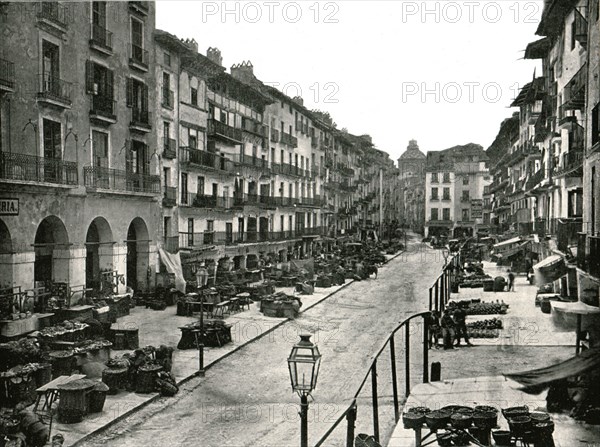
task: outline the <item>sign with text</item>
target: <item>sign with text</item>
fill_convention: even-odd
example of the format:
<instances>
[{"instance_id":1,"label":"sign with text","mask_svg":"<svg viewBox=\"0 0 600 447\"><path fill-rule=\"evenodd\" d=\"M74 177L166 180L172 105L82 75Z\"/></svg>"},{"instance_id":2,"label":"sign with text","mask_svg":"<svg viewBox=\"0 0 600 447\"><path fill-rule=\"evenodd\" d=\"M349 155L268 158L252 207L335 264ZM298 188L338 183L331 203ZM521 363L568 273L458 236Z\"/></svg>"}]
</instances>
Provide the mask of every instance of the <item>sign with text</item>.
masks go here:
<instances>
[{"instance_id":1,"label":"sign with text","mask_svg":"<svg viewBox=\"0 0 600 447\"><path fill-rule=\"evenodd\" d=\"M7 216L14 216L19 214L19 199L11 198L0 198L0 215Z\"/></svg>"},{"instance_id":2,"label":"sign with text","mask_svg":"<svg viewBox=\"0 0 600 447\"><path fill-rule=\"evenodd\" d=\"M483 210L483 200L481 199L475 199L471 200L471 218L474 219L482 218Z\"/></svg>"}]
</instances>

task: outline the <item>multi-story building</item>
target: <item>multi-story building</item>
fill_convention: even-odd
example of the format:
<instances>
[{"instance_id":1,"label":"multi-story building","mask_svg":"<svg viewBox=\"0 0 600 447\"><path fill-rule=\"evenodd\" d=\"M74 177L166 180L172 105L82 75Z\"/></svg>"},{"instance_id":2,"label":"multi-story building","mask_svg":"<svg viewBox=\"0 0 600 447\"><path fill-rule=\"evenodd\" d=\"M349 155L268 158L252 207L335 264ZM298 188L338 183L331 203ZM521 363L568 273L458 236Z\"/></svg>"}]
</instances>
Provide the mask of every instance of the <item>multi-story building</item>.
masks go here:
<instances>
[{"instance_id":1,"label":"multi-story building","mask_svg":"<svg viewBox=\"0 0 600 447\"><path fill-rule=\"evenodd\" d=\"M124 283L135 289L146 289L153 284L157 264L156 247L160 225L160 178L158 174L160 149L156 147L156 128L152 116L155 100L154 66L150 50L155 24L155 11L153 2L24 2L3 4L4 14L0 27L3 36L0 52L0 195L2 203L0 226L2 245L0 285L32 288L36 281L51 281L93 287L99 285L102 271L112 271L124 276Z\"/></svg>"},{"instance_id":2,"label":"multi-story building","mask_svg":"<svg viewBox=\"0 0 600 447\"><path fill-rule=\"evenodd\" d=\"M406 150L398 159L399 181L398 189L400 212L400 220L403 226L421 234L423 233L425 221L425 173L426 155L420 150L416 140L410 140Z\"/></svg>"},{"instance_id":3,"label":"multi-story building","mask_svg":"<svg viewBox=\"0 0 600 447\"><path fill-rule=\"evenodd\" d=\"M480 228L487 230L488 226L483 224L483 199L484 187L492 183L486 164L488 158L481 146L474 144L463 145L440 151L427 153L425 189L427 194L425 199L426 211L425 236L444 236L452 237L475 236Z\"/></svg>"}]
</instances>

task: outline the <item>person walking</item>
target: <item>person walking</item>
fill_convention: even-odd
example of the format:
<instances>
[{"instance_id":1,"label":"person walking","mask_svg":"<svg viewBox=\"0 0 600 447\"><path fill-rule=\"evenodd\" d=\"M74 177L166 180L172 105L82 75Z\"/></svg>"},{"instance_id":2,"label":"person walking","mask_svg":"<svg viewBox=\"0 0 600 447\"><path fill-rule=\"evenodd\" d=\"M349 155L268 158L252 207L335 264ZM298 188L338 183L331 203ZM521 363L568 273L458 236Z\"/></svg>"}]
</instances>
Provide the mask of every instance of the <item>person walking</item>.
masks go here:
<instances>
[{"instance_id":1,"label":"person walking","mask_svg":"<svg viewBox=\"0 0 600 447\"><path fill-rule=\"evenodd\" d=\"M444 350L453 349L454 332L455 324L452 318L450 311L446 309L441 319L441 324Z\"/></svg>"},{"instance_id":2,"label":"person walking","mask_svg":"<svg viewBox=\"0 0 600 447\"><path fill-rule=\"evenodd\" d=\"M461 346L461 337L463 337L467 346L473 346L469 339L468 334L466 323L466 312L463 308L459 308L454 312L453 317L455 325L455 336L456 346Z\"/></svg>"},{"instance_id":3,"label":"person walking","mask_svg":"<svg viewBox=\"0 0 600 447\"><path fill-rule=\"evenodd\" d=\"M509 269L508 270L508 291L515 291L514 288L514 284L515 276L513 272Z\"/></svg>"},{"instance_id":4,"label":"person walking","mask_svg":"<svg viewBox=\"0 0 600 447\"><path fill-rule=\"evenodd\" d=\"M428 325L429 335L429 348L435 347L436 349L440 347L438 341L440 334L440 316L438 311L432 311L429 316L427 321Z\"/></svg>"}]
</instances>

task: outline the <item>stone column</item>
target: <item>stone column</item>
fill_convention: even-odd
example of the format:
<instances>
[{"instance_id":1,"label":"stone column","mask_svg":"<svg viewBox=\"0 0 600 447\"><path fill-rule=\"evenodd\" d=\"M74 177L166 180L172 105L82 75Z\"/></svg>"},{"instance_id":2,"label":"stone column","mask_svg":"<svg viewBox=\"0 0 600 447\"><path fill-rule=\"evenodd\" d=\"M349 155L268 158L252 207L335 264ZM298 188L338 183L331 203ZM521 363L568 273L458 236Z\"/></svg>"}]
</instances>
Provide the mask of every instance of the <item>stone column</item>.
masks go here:
<instances>
[{"instance_id":1,"label":"stone column","mask_svg":"<svg viewBox=\"0 0 600 447\"><path fill-rule=\"evenodd\" d=\"M120 274L124 275L125 280L125 284L118 283L118 294L122 294L126 292L127 274L127 243L120 243L113 246L112 264L113 264L112 270L116 270Z\"/></svg>"}]
</instances>

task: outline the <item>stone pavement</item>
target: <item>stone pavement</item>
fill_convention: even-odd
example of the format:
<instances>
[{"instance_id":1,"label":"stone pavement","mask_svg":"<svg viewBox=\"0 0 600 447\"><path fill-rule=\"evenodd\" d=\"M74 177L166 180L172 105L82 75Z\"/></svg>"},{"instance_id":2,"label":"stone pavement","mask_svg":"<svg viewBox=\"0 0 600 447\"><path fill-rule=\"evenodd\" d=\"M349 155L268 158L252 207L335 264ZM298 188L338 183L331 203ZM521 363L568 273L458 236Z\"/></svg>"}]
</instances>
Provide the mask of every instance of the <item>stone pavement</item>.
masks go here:
<instances>
[{"instance_id":1,"label":"stone pavement","mask_svg":"<svg viewBox=\"0 0 600 447\"><path fill-rule=\"evenodd\" d=\"M573 331L566 332L550 314L543 314L535 304L537 286L529 285L524 275L515 277L515 292L483 292L482 288L460 288L459 293L451 295L453 300L480 298L484 301L503 301L510 306L506 315L492 315L468 316L467 322L497 317L504 322L497 339L472 339L473 347L463 347L453 350L431 349L430 362L441 362L443 381L415 386L403 408L425 405L434 408L457 404L470 406L479 405L491 405L502 407L525 404L532 408L544 408L546 392L536 396L528 395L518 390L518 384L503 377L502 373L525 371L551 365L575 356L575 335ZM557 447L590 446L600 439L600 428L584 425L576 422L566 415L553 415L556 424L555 439ZM401 421L389 439L388 447L409 447L415 445L414 430L405 430ZM484 269L490 276L506 276L507 267L498 267L492 263L484 262ZM498 421L505 427L505 421L501 416Z\"/></svg>"},{"instance_id":2,"label":"stone pavement","mask_svg":"<svg viewBox=\"0 0 600 447\"><path fill-rule=\"evenodd\" d=\"M52 433L61 433L65 438L65 445L72 445L80 442L93 433L114 423L160 397L159 393L143 394L122 391L115 395L107 396L103 412L87 415L81 423L73 424L62 424L54 422ZM139 328L139 347L164 345L176 347L181 334L179 327L199 319L198 318L177 316L175 306L171 306L163 311L156 311L139 307L133 308L128 316L121 317L112 327ZM270 333L289 320L285 318L266 317L259 311L261 303L255 303L245 310L224 317L225 322L231 325L232 342L220 348L206 347L204 351L204 364L207 369L244 346ZM180 385L196 375L198 370L198 351L194 349L186 350L175 349L173 355L173 364L172 371ZM327 288L316 288L314 295L299 295L302 302L300 313L304 312L353 282L347 279L344 285ZM299 326L291 325L286 328L286 337L290 342L290 346L299 339ZM296 293L292 287L275 289L291 295ZM111 357L117 357L128 351L111 350ZM393 256L385 255L388 261L399 254Z\"/></svg>"}]
</instances>

